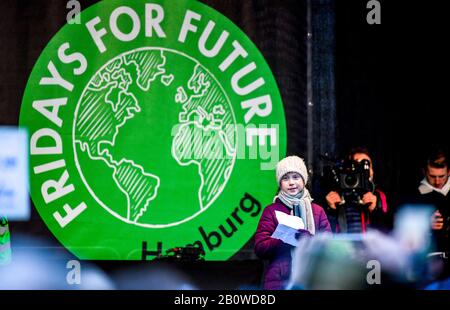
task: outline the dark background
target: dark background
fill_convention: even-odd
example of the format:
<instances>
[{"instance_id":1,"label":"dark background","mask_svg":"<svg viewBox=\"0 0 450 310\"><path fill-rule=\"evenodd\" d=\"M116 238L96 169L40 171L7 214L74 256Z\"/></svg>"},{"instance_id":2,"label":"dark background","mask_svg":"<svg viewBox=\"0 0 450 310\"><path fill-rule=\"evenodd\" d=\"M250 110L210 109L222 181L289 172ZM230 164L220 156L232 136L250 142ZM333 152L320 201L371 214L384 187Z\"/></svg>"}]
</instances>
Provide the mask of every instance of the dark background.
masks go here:
<instances>
[{"instance_id":1,"label":"dark background","mask_svg":"<svg viewBox=\"0 0 450 310\"><path fill-rule=\"evenodd\" d=\"M374 164L376 171L376 181L392 195L396 195L409 192L417 187L417 183L422 177L420 168L424 157L430 148L439 144L448 148L448 79L445 73L449 70L448 46L445 42L448 32L444 7L438 6L436 1L427 2L381 1L382 10L381 25L367 25L361 15L365 8L365 1L336 1L336 87L338 130L338 145L345 148L353 144L365 143L374 154Z\"/></svg>"},{"instance_id":2,"label":"dark background","mask_svg":"<svg viewBox=\"0 0 450 310\"><path fill-rule=\"evenodd\" d=\"M339 156L352 145L365 145L372 151L375 171L375 181L392 199L415 190L421 178L421 161L429 148L438 144L448 148L448 78L449 60L447 12L440 1L413 1L381 0L381 25L367 25L367 0L310 0L310 30L314 36L308 41L308 0L295 1L291 0L204 0L203 2L217 10L237 24L261 50L276 79L284 102L288 131L288 154L296 154L306 158L316 181L321 173L321 155ZM47 43L66 21L66 0L2 0L0 6L0 125L17 125L22 97L28 77L36 60ZM35 211L29 223L14 223L11 228L53 238ZM307 54L308 42L312 45L312 85L314 101L312 107L313 121L308 124L308 79ZM253 258L251 241L233 259ZM80 1L82 10L96 1ZM313 140L307 140L308 126L313 131ZM275 190L270 183L268 190Z\"/></svg>"}]
</instances>

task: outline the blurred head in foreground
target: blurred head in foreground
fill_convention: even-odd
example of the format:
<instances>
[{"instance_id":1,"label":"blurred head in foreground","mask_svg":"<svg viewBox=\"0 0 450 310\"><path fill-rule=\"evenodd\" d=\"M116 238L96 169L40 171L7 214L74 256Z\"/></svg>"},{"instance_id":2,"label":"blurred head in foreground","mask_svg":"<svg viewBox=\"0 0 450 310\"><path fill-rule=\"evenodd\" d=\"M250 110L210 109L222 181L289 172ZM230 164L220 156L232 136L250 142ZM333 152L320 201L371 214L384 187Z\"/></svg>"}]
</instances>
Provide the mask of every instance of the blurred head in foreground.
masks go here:
<instances>
[{"instance_id":1,"label":"blurred head in foreground","mask_svg":"<svg viewBox=\"0 0 450 310\"><path fill-rule=\"evenodd\" d=\"M423 208L403 208L396 218L394 233L390 236L375 230L362 234L341 234L337 235L325 234L319 234L312 238L301 239L293 255L292 273L289 288L294 289L376 289L390 287L418 287L427 277L427 253L430 247L429 230L427 225L430 211L425 205Z\"/></svg>"},{"instance_id":2,"label":"blurred head in foreground","mask_svg":"<svg viewBox=\"0 0 450 310\"><path fill-rule=\"evenodd\" d=\"M301 240L294 254L292 276L290 282L290 288L311 290L324 289L339 290L368 289L397 285L402 286L406 284L402 274L407 264L407 255L400 246L391 238L376 231L372 231L365 234L342 234L334 236L330 234L320 234L313 238Z\"/></svg>"},{"instance_id":3,"label":"blurred head in foreground","mask_svg":"<svg viewBox=\"0 0 450 310\"><path fill-rule=\"evenodd\" d=\"M103 290L114 289L114 285L103 271L88 262L78 260L72 256L63 248L56 246L49 242L32 237L22 236L15 234L11 241L12 253L10 263L6 265L0 266L0 290L82 290L86 289L93 290Z\"/></svg>"}]
</instances>

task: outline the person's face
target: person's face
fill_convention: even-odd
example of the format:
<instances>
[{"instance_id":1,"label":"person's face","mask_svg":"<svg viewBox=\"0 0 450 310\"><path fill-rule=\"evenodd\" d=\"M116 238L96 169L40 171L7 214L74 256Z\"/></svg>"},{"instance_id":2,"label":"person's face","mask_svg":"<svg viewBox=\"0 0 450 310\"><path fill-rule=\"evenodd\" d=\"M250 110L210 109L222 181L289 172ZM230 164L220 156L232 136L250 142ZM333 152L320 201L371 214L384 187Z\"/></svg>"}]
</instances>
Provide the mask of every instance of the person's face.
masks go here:
<instances>
[{"instance_id":1,"label":"person's face","mask_svg":"<svg viewBox=\"0 0 450 310\"><path fill-rule=\"evenodd\" d=\"M295 172L289 172L282 177L280 182L280 186L281 190L289 194L294 196L301 192L302 191L304 187L304 183L303 179L299 173Z\"/></svg>"},{"instance_id":2,"label":"person's face","mask_svg":"<svg viewBox=\"0 0 450 310\"><path fill-rule=\"evenodd\" d=\"M428 183L434 187L440 189L445 185L449 177L449 174L448 167L440 168L435 168L428 165L425 173Z\"/></svg>"},{"instance_id":3,"label":"person's face","mask_svg":"<svg viewBox=\"0 0 450 310\"><path fill-rule=\"evenodd\" d=\"M370 164L370 180L373 180L373 173L374 175L372 161L370 157L366 154L362 153L357 153L353 155L353 160L360 162L365 159L366 160L368 160Z\"/></svg>"}]
</instances>

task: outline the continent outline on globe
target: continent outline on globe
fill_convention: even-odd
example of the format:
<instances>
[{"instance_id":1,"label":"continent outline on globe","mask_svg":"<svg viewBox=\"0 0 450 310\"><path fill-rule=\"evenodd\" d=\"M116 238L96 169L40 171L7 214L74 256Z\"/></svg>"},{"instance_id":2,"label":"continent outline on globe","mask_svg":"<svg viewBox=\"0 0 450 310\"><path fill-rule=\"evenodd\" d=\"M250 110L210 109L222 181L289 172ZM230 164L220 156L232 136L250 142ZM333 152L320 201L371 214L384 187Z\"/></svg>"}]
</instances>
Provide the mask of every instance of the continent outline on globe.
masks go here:
<instances>
[{"instance_id":1,"label":"continent outline on globe","mask_svg":"<svg viewBox=\"0 0 450 310\"><path fill-rule=\"evenodd\" d=\"M168 227L177 225L190 220L208 208L221 193L230 177L235 162L237 138L234 134L236 121L228 96L216 78L197 60L177 50L153 46L137 48L123 53L109 60L92 76L90 81L83 91L74 113L73 134L75 163L82 180L90 193L100 205L112 215L127 223L145 227ZM201 183L198 190L199 210L186 218L169 223L157 224L142 223L138 220L148 209L150 202L156 198L161 182L158 175L146 171L142 166L127 158L115 159L109 150L114 147L117 135L126 122L142 111L137 98L128 88L135 81L144 92L151 90L151 85L159 76L162 84L168 86L174 81L174 75L165 71L166 59L165 53L172 53L186 57L195 63L194 69L186 87L179 86L173 100L174 104L181 104L181 110L178 116L179 123L178 132L174 135L171 154L180 166L187 166L193 164L198 165L198 172ZM118 189L127 197L127 214L124 216L115 211L101 200L85 178L78 156L78 149L87 153L92 160L100 160L113 170L113 178ZM216 160L215 164L201 157L188 159L176 157L183 152L177 151L175 140L183 145L191 147L190 139L199 129L215 133L215 139L223 144L225 151L225 162L223 154L206 154ZM105 97L103 109L110 109L118 119L114 127L114 131L103 128L96 128L95 123L108 122L96 115L89 114L93 109L97 98L89 92L102 91L109 87ZM132 57L137 53L160 52L160 62L155 61L155 57ZM228 113L227 121L233 123L226 133L221 127L225 124L222 117ZM125 70L121 65L133 67L138 77L134 80L129 71ZM214 83L214 93L205 104L205 96L211 87ZM203 170L216 172L210 178L204 176ZM226 99L217 104L214 100L220 97L218 93ZM102 134L109 134L109 139L97 139ZM190 132L191 136L181 135L184 129ZM211 146L201 142L199 146L207 149ZM193 148L193 156L198 155L198 149ZM89 106L89 112L78 108ZM200 136L208 138L211 134L208 132ZM86 94L90 95L88 102L84 102ZM222 178L217 177L217 171L222 172ZM83 115L80 121L78 115ZM89 139L84 139L87 133ZM130 195L129 190L135 190ZM203 121L210 122L204 125ZM217 170L218 165L223 165ZM121 167L124 163L127 167ZM135 174L141 174L140 178ZM146 186L141 184L147 182Z\"/></svg>"}]
</instances>

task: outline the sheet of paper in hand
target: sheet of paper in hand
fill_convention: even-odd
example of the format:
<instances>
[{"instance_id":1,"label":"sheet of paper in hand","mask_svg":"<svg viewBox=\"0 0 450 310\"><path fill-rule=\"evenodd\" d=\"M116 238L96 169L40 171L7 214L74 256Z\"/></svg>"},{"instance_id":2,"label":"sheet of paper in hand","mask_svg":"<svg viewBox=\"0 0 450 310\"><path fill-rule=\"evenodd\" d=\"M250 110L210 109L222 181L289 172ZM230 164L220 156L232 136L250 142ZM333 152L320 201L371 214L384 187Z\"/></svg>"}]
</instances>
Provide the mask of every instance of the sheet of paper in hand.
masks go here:
<instances>
[{"instance_id":1,"label":"sheet of paper in hand","mask_svg":"<svg viewBox=\"0 0 450 310\"><path fill-rule=\"evenodd\" d=\"M271 237L274 238L279 239L285 243L295 246L299 243L295 236L299 229L304 229L305 227L303 220L299 217L290 215L279 211L274 211L278 221L278 225L276 229L273 233Z\"/></svg>"}]
</instances>

